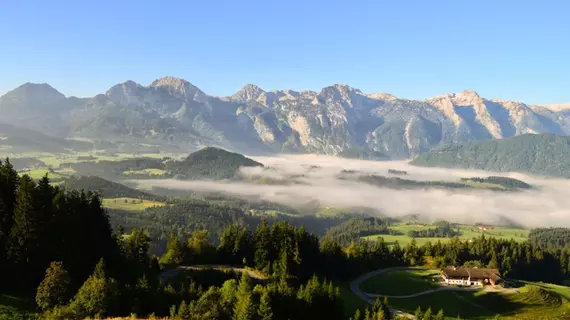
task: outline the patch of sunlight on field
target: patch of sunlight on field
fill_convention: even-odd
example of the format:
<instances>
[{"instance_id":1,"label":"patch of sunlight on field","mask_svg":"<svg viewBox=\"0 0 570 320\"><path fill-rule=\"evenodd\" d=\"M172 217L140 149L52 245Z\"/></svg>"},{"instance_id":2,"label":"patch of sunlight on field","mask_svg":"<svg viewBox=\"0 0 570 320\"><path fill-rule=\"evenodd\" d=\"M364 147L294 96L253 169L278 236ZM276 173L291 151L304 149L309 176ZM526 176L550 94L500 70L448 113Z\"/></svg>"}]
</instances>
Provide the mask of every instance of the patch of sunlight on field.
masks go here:
<instances>
[{"instance_id":1,"label":"patch of sunlight on field","mask_svg":"<svg viewBox=\"0 0 570 320\"><path fill-rule=\"evenodd\" d=\"M123 175L144 175L157 176L161 176L165 174L166 172L165 170L159 169L155 169L151 168L149 169L135 170L131 170L123 172Z\"/></svg>"},{"instance_id":2,"label":"patch of sunlight on field","mask_svg":"<svg viewBox=\"0 0 570 320\"><path fill-rule=\"evenodd\" d=\"M492 237L500 239L513 239L518 242L527 241L529 230L517 228L499 227L495 227L494 229L482 231L476 226L460 225L459 229L461 234L459 237L462 240L468 240L479 237L484 234L487 237ZM397 241L403 246L408 244L411 242L412 238L407 235L407 232L423 230L436 227L434 225L412 224L398 224L389 226L392 229L404 233L400 235L390 235L386 234L370 235L362 238L373 241L381 237L388 243L392 244ZM428 242L434 243L440 241L444 243L449 241L453 238L415 238L418 245L422 245Z\"/></svg>"},{"instance_id":3,"label":"patch of sunlight on field","mask_svg":"<svg viewBox=\"0 0 570 320\"><path fill-rule=\"evenodd\" d=\"M103 206L110 209L116 209L130 211L142 211L150 207L163 206L167 204L160 202L154 201L123 197L124 198L103 198Z\"/></svg>"},{"instance_id":4,"label":"patch of sunlight on field","mask_svg":"<svg viewBox=\"0 0 570 320\"><path fill-rule=\"evenodd\" d=\"M19 172L20 176L21 175L27 174L31 178L35 180L38 180L42 178L47 174L48 174L48 178L55 181L56 180L61 180L68 177L66 175L54 172L49 172L49 170L47 169L34 169L32 170Z\"/></svg>"}]
</instances>

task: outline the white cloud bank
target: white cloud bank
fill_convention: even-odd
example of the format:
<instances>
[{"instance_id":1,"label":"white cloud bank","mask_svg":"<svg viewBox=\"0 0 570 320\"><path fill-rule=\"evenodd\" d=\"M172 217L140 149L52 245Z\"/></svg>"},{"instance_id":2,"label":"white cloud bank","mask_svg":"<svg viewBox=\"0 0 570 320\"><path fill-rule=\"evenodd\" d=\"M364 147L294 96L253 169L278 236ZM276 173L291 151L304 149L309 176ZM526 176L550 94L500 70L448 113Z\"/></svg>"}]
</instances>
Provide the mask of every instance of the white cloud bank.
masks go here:
<instances>
[{"instance_id":1,"label":"white cloud bank","mask_svg":"<svg viewBox=\"0 0 570 320\"><path fill-rule=\"evenodd\" d=\"M431 220L444 219L455 222L468 223L498 223L501 216L527 227L570 226L570 180L548 179L528 176L516 173L509 174L435 168L424 168L411 166L404 161L381 162L354 160L325 156L303 155L301 156L255 157L254 159L274 169L244 168L242 173L275 179L294 176L299 184L285 185L265 185L241 182L192 181L168 180L145 180L138 183L165 188L211 192L219 192L238 197L247 198L253 197L288 205L299 205L313 199L318 200L321 206L345 208L369 208L386 215L396 217L411 214L418 214ZM414 180L437 180L454 181L464 177L498 175L516 178L539 187L538 189L518 192L502 192L486 190L466 190L462 189L398 190L379 187L360 182L336 179L341 170L356 170L365 174L387 175L388 169L406 170L409 174L403 178Z\"/></svg>"}]
</instances>

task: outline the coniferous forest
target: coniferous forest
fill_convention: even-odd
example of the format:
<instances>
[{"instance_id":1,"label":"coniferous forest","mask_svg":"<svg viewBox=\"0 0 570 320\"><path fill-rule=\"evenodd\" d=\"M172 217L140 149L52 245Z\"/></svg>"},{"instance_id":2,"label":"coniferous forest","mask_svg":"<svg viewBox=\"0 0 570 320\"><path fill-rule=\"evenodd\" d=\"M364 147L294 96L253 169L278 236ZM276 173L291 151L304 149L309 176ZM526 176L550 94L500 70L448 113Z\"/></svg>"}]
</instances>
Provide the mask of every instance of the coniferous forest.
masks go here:
<instances>
[{"instance_id":1,"label":"coniferous forest","mask_svg":"<svg viewBox=\"0 0 570 320\"><path fill-rule=\"evenodd\" d=\"M100 194L52 186L47 176L36 182L26 175L19 176L8 160L0 164L0 279L2 288L31 297L39 314L46 319L82 319L88 317L136 316L141 317L170 317L174 319L349 319L390 318L389 301L378 301L369 308L352 315L345 314L338 289L333 283L351 280L366 272L386 267L422 265L429 256L437 266L476 264L501 269L504 276L525 280L561 283L569 274L569 253L563 246L546 245L552 232L534 231L533 241L519 242L481 237L472 241L461 241L456 238L446 243L436 242L418 246L414 240L403 248L397 242L390 245L381 238L376 241L366 241L352 235L364 230L385 228L387 221L371 220L366 223L345 226L321 239L306 230L284 221L269 222L264 219L254 227L237 221L223 228L218 239L214 240L207 230L198 230L182 236L171 232L165 253L158 257L148 254L152 239L145 229L132 229L127 233L120 227L113 231ZM181 266L204 266L205 270L185 278L164 276ZM221 265L235 272L221 272L207 266Z\"/></svg>"}]
</instances>

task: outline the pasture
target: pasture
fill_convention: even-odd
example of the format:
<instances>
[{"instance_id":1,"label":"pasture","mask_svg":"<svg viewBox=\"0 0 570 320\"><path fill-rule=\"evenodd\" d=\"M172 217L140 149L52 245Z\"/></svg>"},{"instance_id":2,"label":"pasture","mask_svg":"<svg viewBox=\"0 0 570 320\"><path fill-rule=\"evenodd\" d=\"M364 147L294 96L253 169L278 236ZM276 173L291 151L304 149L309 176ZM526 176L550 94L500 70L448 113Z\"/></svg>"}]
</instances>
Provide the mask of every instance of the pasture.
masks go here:
<instances>
[{"instance_id":1,"label":"pasture","mask_svg":"<svg viewBox=\"0 0 570 320\"><path fill-rule=\"evenodd\" d=\"M122 198L111 198L107 199L107 198L103 199L103 206L110 209L114 209L130 211L142 211L150 207L163 206L167 204L161 202L131 198L124 197Z\"/></svg>"}]
</instances>

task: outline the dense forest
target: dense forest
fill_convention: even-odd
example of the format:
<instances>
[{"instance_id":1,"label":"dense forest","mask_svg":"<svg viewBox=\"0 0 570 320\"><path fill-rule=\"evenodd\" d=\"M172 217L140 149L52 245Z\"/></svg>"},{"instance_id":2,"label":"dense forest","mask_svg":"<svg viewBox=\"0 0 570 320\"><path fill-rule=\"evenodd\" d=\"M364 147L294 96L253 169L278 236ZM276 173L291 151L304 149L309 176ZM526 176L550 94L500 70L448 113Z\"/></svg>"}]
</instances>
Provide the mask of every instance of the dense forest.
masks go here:
<instances>
[{"instance_id":1,"label":"dense forest","mask_svg":"<svg viewBox=\"0 0 570 320\"><path fill-rule=\"evenodd\" d=\"M529 242L538 247L548 249L553 249L557 250L566 248L570 246L570 229L568 228L556 227L558 228L540 228L532 229L529 234Z\"/></svg>"},{"instance_id":2,"label":"dense forest","mask_svg":"<svg viewBox=\"0 0 570 320\"><path fill-rule=\"evenodd\" d=\"M531 186L519 180L508 178L497 177L481 178L473 178L463 179L459 182L445 181L422 181L405 179L398 177L388 177L377 175L364 175L357 177L359 181L382 187L397 189L428 188L464 189L469 189L478 187L464 182L471 181L481 183L486 182L485 188L497 191L513 191L522 188L527 189ZM341 179L348 179L352 178L350 172L345 172L341 175Z\"/></svg>"},{"instance_id":3,"label":"dense forest","mask_svg":"<svg viewBox=\"0 0 570 320\"><path fill-rule=\"evenodd\" d=\"M520 180L512 178L506 177L494 176L490 176L485 178L476 177L470 178L462 178L461 181L472 181L482 183L487 183L499 185L503 186L506 188L511 188L528 189L532 188L532 186Z\"/></svg>"},{"instance_id":4,"label":"dense forest","mask_svg":"<svg viewBox=\"0 0 570 320\"><path fill-rule=\"evenodd\" d=\"M127 231L137 228L144 228L153 240L150 251L154 254L160 254L164 253L169 235L172 231L180 237L202 229L209 230L209 240L216 244L220 235L227 226L236 223L246 226L250 229L254 229L263 219L271 222L280 220L287 221L296 226L304 226L308 230L318 235L323 235L330 228L342 222L345 218L341 217L335 218L318 218L313 215L298 215L292 216L288 214L269 216L258 215L254 212L270 209L287 209L279 205L266 202L245 202L239 199L225 197L205 196L201 199L197 198L178 200L171 205L159 207L152 207L140 212L117 210L109 210L112 226L122 226Z\"/></svg>"},{"instance_id":5,"label":"dense forest","mask_svg":"<svg viewBox=\"0 0 570 320\"><path fill-rule=\"evenodd\" d=\"M389 226L392 220L387 218L383 219L370 217L364 218L352 218L339 225L330 228L324 236L325 241L334 241L339 243L342 245L347 245L365 236L379 234L401 234L400 232L390 229Z\"/></svg>"},{"instance_id":6,"label":"dense forest","mask_svg":"<svg viewBox=\"0 0 570 320\"><path fill-rule=\"evenodd\" d=\"M420 230L412 230L408 231L407 236L414 238L449 238L459 236L460 232L454 228L454 225L446 221L438 221L434 222L435 228L431 228Z\"/></svg>"},{"instance_id":7,"label":"dense forest","mask_svg":"<svg viewBox=\"0 0 570 320\"><path fill-rule=\"evenodd\" d=\"M533 240L521 243L482 237L469 241L453 238L447 243L436 242L418 246L414 240L403 248L397 241L390 245L381 238L375 241L361 240L361 236L373 233L390 233L391 219L356 218L330 229L327 235L321 238L309 230L312 220L298 217L285 222L286 217L266 217L245 213L240 204L221 198L222 204L214 204L199 200L178 201L169 206L147 209L140 215L121 216L121 212L112 212L113 220L102 207L100 193L50 185L48 177L35 182L26 175L19 176L8 160L0 163L0 287L4 290L17 290L35 302L38 311L45 319L82 319L89 317L137 316L142 317L154 316L175 319L284 319L363 319L363 315L390 318L389 301L378 301L367 310L360 310L354 315L345 314L339 291L331 281L348 281L366 272L386 267L423 265L428 260L438 266L475 264L500 269L504 276L525 280L560 283L570 275L569 251L563 242L553 246L543 245L552 230L533 230ZM259 276L252 280L248 271L238 275L221 275L213 271L195 272L190 276L169 282L163 275L181 265L216 265L245 267ZM165 238L165 247L158 257L150 256L156 237ZM438 227L452 229L452 224L441 222ZM122 222L132 226L123 229ZM117 226L113 232L111 219Z\"/></svg>"},{"instance_id":8,"label":"dense forest","mask_svg":"<svg viewBox=\"0 0 570 320\"><path fill-rule=\"evenodd\" d=\"M364 148L349 148L342 151L338 154L339 157L355 159L366 160L386 161L391 159L387 155L381 152L370 149Z\"/></svg>"},{"instance_id":9,"label":"dense forest","mask_svg":"<svg viewBox=\"0 0 570 320\"><path fill-rule=\"evenodd\" d=\"M106 160L95 160L88 157L79 162L62 163L60 167L73 169L78 175L93 176L98 176L106 179L115 180L143 178L171 178L196 180L201 179L217 180L238 178L238 175L240 167L254 167L263 165L240 154L229 152L222 149L212 147L208 147L192 153L184 159L177 160L166 157L161 159L140 157L136 158L112 161ZM145 174L144 170L154 169L162 171L160 175L153 175Z\"/></svg>"},{"instance_id":10,"label":"dense forest","mask_svg":"<svg viewBox=\"0 0 570 320\"><path fill-rule=\"evenodd\" d=\"M231 179L236 177L241 167L263 167L263 164L259 163L240 154L226 151L218 148L208 147L193 153L183 160L179 161L170 161L166 163L166 169L177 178L182 179L210 179L214 180L227 179Z\"/></svg>"},{"instance_id":11,"label":"dense forest","mask_svg":"<svg viewBox=\"0 0 570 320\"><path fill-rule=\"evenodd\" d=\"M88 191L97 192L102 196L109 198L117 198L124 197L162 201L166 201L168 197L151 194L135 189L129 187L119 183L114 182L95 176L71 176L64 181L61 186L68 189L84 190Z\"/></svg>"},{"instance_id":12,"label":"dense forest","mask_svg":"<svg viewBox=\"0 0 570 320\"><path fill-rule=\"evenodd\" d=\"M410 163L419 166L455 168L478 169L499 172L526 172L540 175L570 178L570 137L550 134L527 134L505 139L477 141L461 145L450 145L422 154Z\"/></svg>"},{"instance_id":13,"label":"dense forest","mask_svg":"<svg viewBox=\"0 0 570 320\"><path fill-rule=\"evenodd\" d=\"M113 161L108 160L86 161L66 163L62 163L59 167L66 168L70 168L81 175L92 176L97 176L109 179L120 179L125 177L124 172L137 170L154 169L164 169L165 165L164 164L165 159L143 158L135 158L131 159L128 159ZM128 178L135 178L137 177L132 175Z\"/></svg>"}]
</instances>

